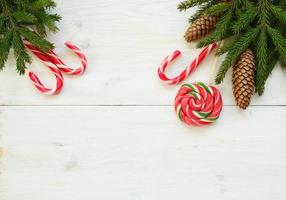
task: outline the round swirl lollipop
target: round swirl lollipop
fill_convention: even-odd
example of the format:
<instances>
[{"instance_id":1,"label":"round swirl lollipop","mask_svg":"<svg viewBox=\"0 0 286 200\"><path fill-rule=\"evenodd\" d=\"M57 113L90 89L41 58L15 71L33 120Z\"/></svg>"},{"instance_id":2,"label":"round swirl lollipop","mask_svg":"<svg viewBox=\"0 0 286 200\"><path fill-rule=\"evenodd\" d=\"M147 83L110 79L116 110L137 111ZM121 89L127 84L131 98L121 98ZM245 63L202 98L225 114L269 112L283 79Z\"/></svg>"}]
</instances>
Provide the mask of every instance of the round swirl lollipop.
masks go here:
<instances>
[{"instance_id":1,"label":"round swirl lollipop","mask_svg":"<svg viewBox=\"0 0 286 200\"><path fill-rule=\"evenodd\" d=\"M207 85L201 82L196 83L183 85L179 91L175 99L175 109L180 119L184 122L189 125L196 126L202 126L211 124L216 121L219 117L222 110L223 104L222 98L220 93L215 87Z\"/></svg>"}]
</instances>

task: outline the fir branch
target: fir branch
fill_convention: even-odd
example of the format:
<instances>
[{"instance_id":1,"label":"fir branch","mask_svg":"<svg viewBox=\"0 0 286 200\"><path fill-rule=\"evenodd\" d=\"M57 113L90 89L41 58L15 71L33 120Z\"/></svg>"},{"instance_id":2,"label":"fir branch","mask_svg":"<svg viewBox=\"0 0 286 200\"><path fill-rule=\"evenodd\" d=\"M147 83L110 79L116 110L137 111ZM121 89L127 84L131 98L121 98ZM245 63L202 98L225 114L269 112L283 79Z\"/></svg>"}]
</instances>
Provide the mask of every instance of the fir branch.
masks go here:
<instances>
[{"instance_id":1,"label":"fir branch","mask_svg":"<svg viewBox=\"0 0 286 200\"><path fill-rule=\"evenodd\" d=\"M13 38L13 32L9 32L5 33L3 37L0 41L0 70L3 70L5 63L6 62L10 51L12 38Z\"/></svg>"},{"instance_id":2,"label":"fir branch","mask_svg":"<svg viewBox=\"0 0 286 200\"><path fill-rule=\"evenodd\" d=\"M216 1L209 1L209 2L199 6L197 10L194 15L190 17L188 21L190 22L188 23L192 23L193 22L200 17L203 16L207 9L208 9L217 3L214 2Z\"/></svg>"},{"instance_id":3,"label":"fir branch","mask_svg":"<svg viewBox=\"0 0 286 200\"><path fill-rule=\"evenodd\" d=\"M215 31L210 34L201 41L199 43L197 46L199 48L206 46L214 42L222 40L228 36L230 23L232 18L232 14L230 11L222 17L217 24L216 27Z\"/></svg>"},{"instance_id":4,"label":"fir branch","mask_svg":"<svg viewBox=\"0 0 286 200\"><path fill-rule=\"evenodd\" d=\"M17 70L20 75L24 74L25 72L26 67L25 66L26 63L30 63L31 61L31 59L29 55L26 50L25 45L24 47L23 41L20 35L16 32L14 32L13 37L13 46L14 52L16 59Z\"/></svg>"},{"instance_id":5,"label":"fir branch","mask_svg":"<svg viewBox=\"0 0 286 200\"><path fill-rule=\"evenodd\" d=\"M286 0L231 0L226 3L219 0L185 0L181 5L180 10L185 10L198 5L198 11L191 17L189 21L192 22L202 15L215 15L221 18L217 24L214 31L202 39L198 45L198 48L226 38L228 41L225 45L218 50L217 55L221 55L227 53L226 57L220 68L216 78L216 83L218 84L222 82L229 68L235 64L239 56L248 48L255 50L256 65L256 91L259 95L263 94L266 82L272 71L276 63L279 62L286 68Z\"/></svg>"},{"instance_id":6,"label":"fir branch","mask_svg":"<svg viewBox=\"0 0 286 200\"><path fill-rule=\"evenodd\" d=\"M239 56L246 50L256 37L259 32L259 29L257 28L252 28L246 33L242 36L237 39L233 47L228 53L225 59L220 67L219 71L216 78L216 83L219 84L223 81L224 78L226 73L229 69L229 68L235 64Z\"/></svg>"},{"instance_id":7,"label":"fir branch","mask_svg":"<svg viewBox=\"0 0 286 200\"><path fill-rule=\"evenodd\" d=\"M256 92L257 92L259 96L262 96L265 90L265 87L267 79L268 79L277 63L279 60L279 54L275 51L276 50L272 48L269 52L270 52L269 58L270 57L272 58L267 65L267 66L264 76L265 76L263 80L262 79L260 88L256 88Z\"/></svg>"},{"instance_id":8,"label":"fir branch","mask_svg":"<svg viewBox=\"0 0 286 200\"><path fill-rule=\"evenodd\" d=\"M286 9L286 1L284 0L277 0L279 1L278 3L279 7L280 5L282 9Z\"/></svg>"},{"instance_id":9,"label":"fir branch","mask_svg":"<svg viewBox=\"0 0 286 200\"><path fill-rule=\"evenodd\" d=\"M220 56L226 53L232 49L235 44L237 40L235 39L231 40L227 39L229 40L225 40L225 42L222 47L219 48L216 53L216 56Z\"/></svg>"},{"instance_id":10,"label":"fir branch","mask_svg":"<svg viewBox=\"0 0 286 200\"><path fill-rule=\"evenodd\" d=\"M230 5L229 3L219 3L217 4L216 4L206 9L204 12L205 15L215 15L219 16L226 12L228 9L229 11Z\"/></svg>"},{"instance_id":11,"label":"fir branch","mask_svg":"<svg viewBox=\"0 0 286 200\"><path fill-rule=\"evenodd\" d=\"M61 17L60 16L56 14L52 15L45 12L41 12L43 13L36 15L38 19L38 23L40 23L47 27L50 31L55 32L57 32L59 30L57 26L56 27L56 22L60 21L61 19Z\"/></svg>"},{"instance_id":12,"label":"fir branch","mask_svg":"<svg viewBox=\"0 0 286 200\"><path fill-rule=\"evenodd\" d=\"M267 79L274 67L273 65L273 68L269 68L268 64L274 60L274 59L268 55L271 53L268 48L268 37L267 33L271 36L270 31L272 34L276 34L276 32L273 32L271 28L270 27L270 23L273 23L273 19L270 19L271 1L269 0L260 0L258 3L258 12L259 10L258 19L259 27L261 30L261 32L258 38L256 45L256 58L257 62L256 79L256 92L260 95L264 94L265 84ZM271 30L267 30L270 28ZM275 44L274 41L273 44Z\"/></svg>"},{"instance_id":13,"label":"fir branch","mask_svg":"<svg viewBox=\"0 0 286 200\"><path fill-rule=\"evenodd\" d=\"M186 0L182 2L178 5L178 9L181 11L185 11L190 8L194 7L198 5L200 5L204 3L211 1L209 0Z\"/></svg>"},{"instance_id":14,"label":"fir branch","mask_svg":"<svg viewBox=\"0 0 286 200\"><path fill-rule=\"evenodd\" d=\"M14 3L16 7L24 10L28 9L31 5L32 2L36 0L13 0Z\"/></svg>"},{"instance_id":15,"label":"fir branch","mask_svg":"<svg viewBox=\"0 0 286 200\"><path fill-rule=\"evenodd\" d=\"M286 40L280 32L276 29L269 27L267 29L268 34L269 34L271 39L273 43L276 47L277 50L283 63L286 63Z\"/></svg>"},{"instance_id":16,"label":"fir branch","mask_svg":"<svg viewBox=\"0 0 286 200\"><path fill-rule=\"evenodd\" d=\"M24 24L22 23L27 24L27 23L29 24L33 23L36 19L35 16L25 11L17 11L13 13L12 16L15 20L21 24Z\"/></svg>"},{"instance_id":17,"label":"fir branch","mask_svg":"<svg viewBox=\"0 0 286 200\"><path fill-rule=\"evenodd\" d=\"M279 6L271 6L270 8L271 12L282 24L286 25L286 14L284 10Z\"/></svg>"},{"instance_id":18,"label":"fir branch","mask_svg":"<svg viewBox=\"0 0 286 200\"><path fill-rule=\"evenodd\" d=\"M265 83L268 76L267 77L268 71L268 49L267 38L267 34L265 31L261 31L257 41L256 58L257 62L256 71L256 89L259 95L262 95L264 90Z\"/></svg>"},{"instance_id":19,"label":"fir branch","mask_svg":"<svg viewBox=\"0 0 286 200\"><path fill-rule=\"evenodd\" d=\"M270 0L259 0L258 2L258 6L257 10L259 11L259 23L262 24L260 25L264 27L268 25L269 25L269 11L270 7L271 3L270 5Z\"/></svg>"},{"instance_id":20,"label":"fir branch","mask_svg":"<svg viewBox=\"0 0 286 200\"><path fill-rule=\"evenodd\" d=\"M54 8L56 7L56 3L54 1L50 0L36 0L36 2L35 0L31 6L31 10L35 10L48 9Z\"/></svg>"},{"instance_id":21,"label":"fir branch","mask_svg":"<svg viewBox=\"0 0 286 200\"><path fill-rule=\"evenodd\" d=\"M242 10L246 10L243 8L245 8L252 5L252 2L255 0L248 1L250 0L230 0L231 4L231 9L233 10L234 14L238 14L236 13Z\"/></svg>"},{"instance_id":22,"label":"fir branch","mask_svg":"<svg viewBox=\"0 0 286 200\"><path fill-rule=\"evenodd\" d=\"M46 36L47 30L46 32L46 28L50 30L52 32L56 32L59 30L57 26L56 27L56 22L60 21L62 17L57 14L48 14L47 12L43 11L41 12L36 12L35 15L37 19L35 22L36 32L41 35L44 36Z\"/></svg>"},{"instance_id":23,"label":"fir branch","mask_svg":"<svg viewBox=\"0 0 286 200\"><path fill-rule=\"evenodd\" d=\"M245 10L247 11L241 12L238 16L238 17L237 21L233 24L232 29L235 34L239 33L246 29L254 19L257 15L257 10L252 6Z\"/></svg>"},{"instance_id":24,"label":"fir branch","mask_svg":"<svg viewBox=\"0 0 286 200\"><path fill-rule=\"evenodd\" d=\"M54 48L53 44L49 42L45 39L44 39L40 36L34 32L26 28L19 28L18 31L24 38L30 42L35 46L44 52L48 52L50 50Z\"/></svg>"},{"instance_id":25,"label":"fir branch","mask_svg":"<svg viewBox=\"0 0 286 200\"><path fill-rule=\"evenodd\" d=\"M17 67L17 71L22 75L25 71L25 64L29 62L30 58L26 51L23 43L23 39L30 41L33 45L46 52L54 48L53 44L46 40L45 38L47 30L54 32L58 30L56 23L61 19L59 15L55 14L49 14L48 10L55 7L56 5L54 0L0 0L0 70L3 68L7 60L7 58L11 48L15 49L14 50L14 55L16 59Z\"/></svg>"},{"instance_id":26,"label":"fir branch","mask_svg":"<svg viewBox=\"0 0 286 200\"><path fill-rule=\"evenodd\" d=\"M2 33L5 25L5 18L2 16L0 16L0 35Z\"/></svg>"},{"instance_id":27,"label":"fir branch","mask_svg":"<svg viewBox=\"0 0 286 200\"><path fill-rule=\"evenodd\" d=\"M231 28L230 28L236 19L237 18L236 13L238 13L238 7L245 6L248 8L252 8L252 10L254 10L254 6L249 1L245 0L246 1L237 0L233 0L227 3L229 11L225 12L224 12L219 21L214 32L205 37L197 46L202 47L210 44L214 42L222 40L231 36L232 35L231 30ZM214 6L219 4L218 3L214 5ZM247 26L248 24L244 25Z\"/></svg>"}]
</instances>

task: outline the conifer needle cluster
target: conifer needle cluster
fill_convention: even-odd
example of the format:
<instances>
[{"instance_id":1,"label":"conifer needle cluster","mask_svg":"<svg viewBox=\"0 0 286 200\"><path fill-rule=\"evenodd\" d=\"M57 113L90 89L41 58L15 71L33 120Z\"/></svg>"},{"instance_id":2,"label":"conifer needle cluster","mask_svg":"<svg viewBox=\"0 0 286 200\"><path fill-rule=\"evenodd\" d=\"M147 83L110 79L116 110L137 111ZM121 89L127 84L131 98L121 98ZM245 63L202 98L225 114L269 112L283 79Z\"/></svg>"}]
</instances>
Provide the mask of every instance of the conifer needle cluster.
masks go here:
<instances>
[{"instance_id":1,"label":"conifer needle cluster","mask_svg":"<svg viewBox=\"0 0 286 200\"><path fill-rule=\"evenodd\" d=\"M256 62L255 79L255 84L256 92L260 95L264 93L265 84L275 65L280 62L282 67L285 67L286 61L286 0L186 0L179 4L178 9L184 11L190 8L197 6L198 8L195 14L189 19L190 23L195 23L201 16L218 16L219 20L211 33L203 37L198 44L198 47L203 47L215 42L225 40L226 42L217 52L218 56L226 54L226 56L220 68L216 78L216 83L220 84L223 80L228 70L237 63L237 61L240 57L247 49L251 49L253 51Z\"/></svg>"},{"instance_id":2,"label":"conifer needle cluster","mask_svg":"<svg viewBox=\"0 0 286 200\"><path fill-rule=\"evenodd\" d=\"M0 71L4 68L6 62L10 51L13 49L16 61L17 68L18 74L25 74L26 64L31 62L31 59L25 48L23 41L26 40L43 51L46 52L54 48L53 44L46 40L47 29L55 33L58 29L55 23L62 18L57 14L49 14L50 9L57 7L53 0L0 0Z\"/></svg>"}]
</instances>

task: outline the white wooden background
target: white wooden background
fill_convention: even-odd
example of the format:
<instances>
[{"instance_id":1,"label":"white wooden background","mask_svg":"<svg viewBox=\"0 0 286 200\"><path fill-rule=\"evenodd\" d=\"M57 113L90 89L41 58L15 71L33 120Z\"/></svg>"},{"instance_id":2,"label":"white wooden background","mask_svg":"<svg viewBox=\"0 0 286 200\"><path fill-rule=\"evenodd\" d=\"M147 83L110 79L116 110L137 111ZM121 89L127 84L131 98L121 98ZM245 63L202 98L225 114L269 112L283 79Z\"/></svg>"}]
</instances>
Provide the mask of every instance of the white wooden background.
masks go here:
<instances>
[{"instance_id":1,"label":"white wooden background","mask_svg":"<svg viewBox=\"0 0 286 200\"><path fill-rule=\"evenodd\" d=\"M245 113L234 107L229 76L220 87L226 104L221 118L215 125L205 128L193 128L184 126L177 118L173 110L173 99L179 87L166 87L159 82L156 75L157 66L166 55L176 49L182 50L185 56L177 63L185 63L196 56L195 44L186 44L182 37L187 26L187 19L191 12L180 13L175 9L180 0L136 0L58 0L58 12L62 14L63 20L60 24L61 31L49 38L56 43L58 52L71 62L77 61L62 43L69 40L79 45L88 55L90 65L85 75L78 78L66 78L65 87L61 95L54 97L43 96L34 89L26 76L22 77L16 76L13 59L10 59L5 70L0 73L0 196L0 200L191 200L286 200L286 133L285 129L286 95L286 75L278 66L270 79L264 96L253 99L253 105ZM187 82L198 80L207 81L213 67L214 57L212 54ZM44 67L35 62L30 66L46 79L47 83L52 84ZM169 75L174 75L183 68L177 67L169 70Z\"/></svg>"}]
</instances>

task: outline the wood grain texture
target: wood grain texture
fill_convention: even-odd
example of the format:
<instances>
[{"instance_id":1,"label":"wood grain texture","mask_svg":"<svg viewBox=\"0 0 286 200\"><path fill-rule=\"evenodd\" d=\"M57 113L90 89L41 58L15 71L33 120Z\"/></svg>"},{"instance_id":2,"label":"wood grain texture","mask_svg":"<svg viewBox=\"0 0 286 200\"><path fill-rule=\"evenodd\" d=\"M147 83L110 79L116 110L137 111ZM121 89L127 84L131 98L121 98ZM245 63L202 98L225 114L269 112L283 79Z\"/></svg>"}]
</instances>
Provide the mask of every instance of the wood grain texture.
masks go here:
<instances>
[{"instance_id":1,"label":"wood grain texture","mask_svg":"<svg viewBox=\"0 0 286 200\"><path fill-rule=\"evenodd\" d=\"M283 129L286 97L286 81L285 74L280 68L276 69L269 81L265 95L260 98L255 98L249 110L243 112L233 106L230 75L220 87L226 104L220 120L212 126L203 129L186 127L177 119L172 104L178 87L165 87L157 79L157 67L161 60L169 53L176 49L181 49L185 56L176 63L185 63L196 56L199 51L194 48L195 44L186 44L182 37L187 25L186 21L191 12L180 13L175 9L179 1L161 0L134 0L60 0L58 4L58 10L64 18L60 25L61 32L49 38L56 43L58 51L70 63L77 61L62 44L68 40L77 44L87 53L90 65L86 74L79 78L66 77L65 87L61 96L47 97L40 94L33 88L27 77L18 77L15 72L13 59L9 59L7 67L0 75L0 185L0 200L191 200L286 200L286 171L285 146L286 135ZM215 60L212 54L187 81L208 81ZM30 68L37 71L48 83L52 84L46 69L35 61ZM171 75L177 74L182 68L174 67L167 71Z\"/></svg>"},{"instance_id":2,"label":"wood grain texture","mask_svg":"<svg viewBox=\"0 0 286 200\"><path fill-rule=\"evenodd\" d=\"M224 116L216 125L206 129L187 128L177 120L172 107L162 107L15 107L1 108L1 125L0 132L4 134L2 143L5 153L2 161L0 191L1 200L21 200L26 199L33 200L64 199L77 200L82 199L131 200L144 199L170 199L197 200L210 199L227 200L254 199L267 200L271 199L280 200L285 199L286 171L285 173L286 162L284 153L286 149L285 142L286 138L285 131L279 127L285 121L281 116L286 112L285 108L259 107L251 108L249 113L240 113L231 107L225 107ZM273 113L266 124L264 116L266 112ZM53 125L47 127L46 122Z\"/></svg>"}]
</instances>

